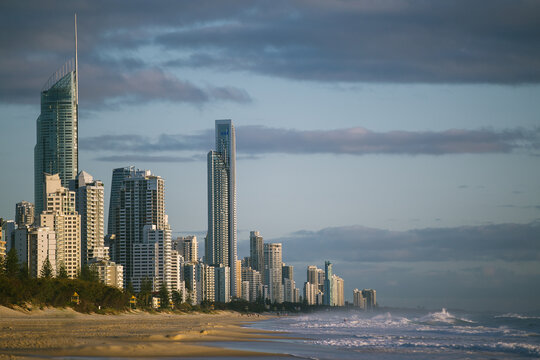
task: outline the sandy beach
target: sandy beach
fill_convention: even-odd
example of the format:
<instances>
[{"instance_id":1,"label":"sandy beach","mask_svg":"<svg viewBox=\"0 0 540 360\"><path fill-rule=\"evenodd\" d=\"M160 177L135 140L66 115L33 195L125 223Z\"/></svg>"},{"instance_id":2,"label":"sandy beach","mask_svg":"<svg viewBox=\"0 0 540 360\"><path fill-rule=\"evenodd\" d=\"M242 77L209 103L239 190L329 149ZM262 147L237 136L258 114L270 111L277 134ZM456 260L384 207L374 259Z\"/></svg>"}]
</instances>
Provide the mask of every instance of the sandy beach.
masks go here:
<instances>
[{"instance_id":1,"label":"sandy beach","mask_svg":"<svg viewBox=\"0 0 540 360\"><path fill-rule=\"evenodd\" d=\"M277 355L259 352L235 350L209 346L209 342L254 341L262 341L274 338L281 338L279 334L245 328L241 325L254 321L265 319L267 317L254 315L250 316L231 312L218 312L214 314L177 314L133 312L116 315L82 314L69 309L52 309L21 311L0 307L0 359L42 358L80 356L89 357L138 357L142 358L171 357L216 357L221 356L236 357Z\"/></svg>"}]
</instances>

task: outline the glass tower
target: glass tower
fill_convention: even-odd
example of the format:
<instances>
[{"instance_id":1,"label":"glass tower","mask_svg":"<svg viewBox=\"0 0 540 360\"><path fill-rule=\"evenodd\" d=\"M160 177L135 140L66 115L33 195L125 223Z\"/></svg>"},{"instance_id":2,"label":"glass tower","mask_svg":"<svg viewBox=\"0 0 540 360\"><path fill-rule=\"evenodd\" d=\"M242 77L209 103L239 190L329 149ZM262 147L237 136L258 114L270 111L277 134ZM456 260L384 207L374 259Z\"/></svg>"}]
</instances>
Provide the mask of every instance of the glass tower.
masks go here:
<instances>
[{"instance_id":1,"label":"glass tower","mask_svg":"<svg viewBox=\"0 0 540 360\"><path fill-rule=\"evenodd\" d=\"M78 169L78 70L77 47L77 29L75 16L75 58L67 62L48 79L41 92L41 112L37 120L37 139L34 151L35 191L35 213L37 218L44 209L44 201L46 197L44 193L45 174L59 174L62 187L69 188L69 182L77 177Z\"/></svg>"},{"instance_id":2,"label":"glass tower","mask_svg":"<svg viewBox=\"0 0 540 360\"><path fill-rule=\"evenodd\" d=\"M222 265L230 267L230 292L232 296L237 296L236 281L237 237L236 194L236 178L235 174L236 164L236 155L235 130L231 120L216 120L215 127L216 150L208 152L208 233L205 243L205 260L207 264L217 266Z\"/></svg>"},{"instance_id":3,"label":"glass tower","mask_svg":"<svg viewBox=\"0 0 540 360\"><path fill-rule=\"evenodd\" d=\"M70 180L76 177L78 170L78 126L77 73L72 61L65 65L50 78L41 94L41 112L37 120L37 139L35 149L35 202L36 214L40 214L43 210L45 173L50 174L59 174L62 186L68 189Z\"/></svg>"}]
</instances>

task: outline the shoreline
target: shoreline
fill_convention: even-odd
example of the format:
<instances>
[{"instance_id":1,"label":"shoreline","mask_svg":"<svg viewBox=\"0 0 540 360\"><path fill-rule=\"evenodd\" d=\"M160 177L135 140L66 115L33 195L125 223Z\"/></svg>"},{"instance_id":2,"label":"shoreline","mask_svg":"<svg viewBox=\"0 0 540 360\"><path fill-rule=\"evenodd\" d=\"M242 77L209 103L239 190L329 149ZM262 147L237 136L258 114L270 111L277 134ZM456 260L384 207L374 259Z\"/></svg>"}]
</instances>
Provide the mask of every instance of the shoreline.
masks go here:
<instances>
[{"instance_id":1,"label":"shoreline","mask_svg":"<svg viewBox=\"0 0 540 360\"><path fill-rule=\"evenodd\" d=\"M78 313L69 308L64 309L50 308L26 312L0 307L0 359L11 359L65 357L124 357L128 358L185 357L287 357L283 354L232 349L207 345L214 342L265 341L289 338L276 332L247 328L242 325L272 318L268 315L252 316L222 310L212 314L189 314L130 312L113 315L89 314Z\"/></svg>"}]
</instances>

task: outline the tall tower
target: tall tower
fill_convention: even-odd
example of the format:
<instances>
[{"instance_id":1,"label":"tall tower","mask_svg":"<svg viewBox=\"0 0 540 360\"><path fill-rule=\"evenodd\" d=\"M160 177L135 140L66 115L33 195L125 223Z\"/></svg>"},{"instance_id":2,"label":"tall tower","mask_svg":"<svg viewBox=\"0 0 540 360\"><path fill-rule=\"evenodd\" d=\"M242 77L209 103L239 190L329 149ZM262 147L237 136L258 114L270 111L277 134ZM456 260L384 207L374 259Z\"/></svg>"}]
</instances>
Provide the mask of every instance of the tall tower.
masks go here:
<instances>
[{"instance_id":1,"label":"tall tower","mask_svg":"<svg viewBox=\"0 0 540 360\"><path fill-rule=\"evenodd\" d=\"M270 295L270 299L274 302L280 303L283 302L282 283L282 243L264 243L264 265L265 269L264 274L264 279L265 285L268 285Z\"/></svg>"},{"instance_id":2,"label":"tall tower","mask_svg":"<svg viewBox=\"0 0 540 360\"><path fill-rule=\"evenodd\" d=\"M215 127L216 150L208 152L208 233L205 243L205 260L208 264L216 266L223 265L230 268L230 295L238 296L236 279L237 275L237 226L236 203L236 149L235 130L231 120L216 120Z\"/></svg>"},{"instance_id":3,"label":"tall tower","mask_svg":"<svg viewBox=\"0 0 540 360\"><path fill-rule=\"evenodd\" d=\"M145 231L145 225L155 225L154 231L167 230L168 226L164 208L164 179L158 176L151 175L150 171L140 171L135 174L129 176L123 180L120 191L118 205L116 209L117 215L117 220L112 233L116 235L113 252L116 255L113 261L124 266L124 281L126 285L132 278L134 272L133 263L133 257L134 245L147 242Z\"/></svg>"},{"instance_id":4,"label":"tall tower","mask_svg":"<svg viewBox=\"0 0 540 360\"><path fill-rule=\"evenodd\" d=\"M107 234L111 235L115 233L116 226L116 222L118 218L118 208L120 200L120 190L121 190L123 181L130 176L145 175L145 170L139 170L132 166L126 167L113 169L112 179L109 208Z\"/></svg>"},{"instance_id":5,"label":"tall tower","mask_svg":"<svg viewBox=\"0 0 540 360\"><path fill-rule=\"evenodd\" d=\"M324 305L331 306L333 305L333 300L334 302L332 290L333 286L333 276L332 263L329 261L325 261L325 271L324 292Z\"/></svg>"},{"instance_id":6,"label":"tall tower","mask_svg":"<svg viewBox=\"0 0 540 360\"><path fill-rule=\"evenodd\" d=\"M76 16L75 19L75 59L70 60L52 75L45 84L41 92L41 112L37 120L37 136L34 156L35 213L40 214L45 208L46 193L44 193L45 173L54 174L59 174L62 186L68 189L70 180L74 179L78 171L78 72Z\"/></svg>"},{"instance_id":7,"label":"tall tower","mask_svg":"<svg viewBox=\"0 0 540 360\"><path fill-rule=\"evenodd\" d=\"M109 256L105 253L104 242L104 186L102 182L98 180L94 180L92 176L85 171L81 171L72 182L71 190L76 192L76 209L81 218L81 243L82 265L86 265L94 258L99 258L103 259Z\"/></svg>"},{"instance_id":8,"label":"tall tower","mask_svg":"<svg viewBox=\"0 0 540 360\"><path fill-rule=\"evenodd\" d=\"M264 270L264 255L263 238L258 231L250 231L250 253L251 267L255 270L259 271L262 274Z\"/></svg>"}]
</instances>

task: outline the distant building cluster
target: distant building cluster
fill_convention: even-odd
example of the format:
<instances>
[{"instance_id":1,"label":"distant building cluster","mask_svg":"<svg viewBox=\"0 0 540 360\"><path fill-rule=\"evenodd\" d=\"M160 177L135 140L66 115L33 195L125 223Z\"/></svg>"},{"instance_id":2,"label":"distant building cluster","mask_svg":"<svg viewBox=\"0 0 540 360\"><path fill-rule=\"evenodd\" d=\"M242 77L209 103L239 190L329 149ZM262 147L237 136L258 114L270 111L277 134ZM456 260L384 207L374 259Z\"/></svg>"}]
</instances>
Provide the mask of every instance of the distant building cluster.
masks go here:
<instances>
[{"instance_id":1,"label":"distant building cluster","mask_svg":"<svg viewBox=\"0 0 540 360\"><path fill-rule=\"evenodd\" d=\"M76 57L51 76L41 93L41 113L37 120L37 138L34 157L34 203L23 201L15 205L15 219L0 223L0 258L13 248L22 264L27 264L30 276L39 277L46 263L52 268L52 276L76 277L86 265L95 270L103 283L120 288L132 287L137 292L149 281L153 290L157 291L164 286L171 292L178 291L182 296L182 300L197 304L204 301L229 302L235 297L250 301L305 303L309 305L345 306L344 280L333 272L333 265L328 260L322 270L314 266L307 266L307 278L302 291L296 286L293 266L283 263L283 248L281 243L265 243L259 231L250 231L250 255L239 261L237 254L236 155L235 129L231 120L215 120L215 149L207 154L208 231L204 240L204 252L199 252L197 236L173 237L165 210L165 180L148 170L141 170L131 166L113 169L107 227L105 233L104 204L104 184L85 171L79 171L78 136L78 70ZM368 310L376 305L374 290L354 291L354 305Z\"/></svg>"}]
</instances>

